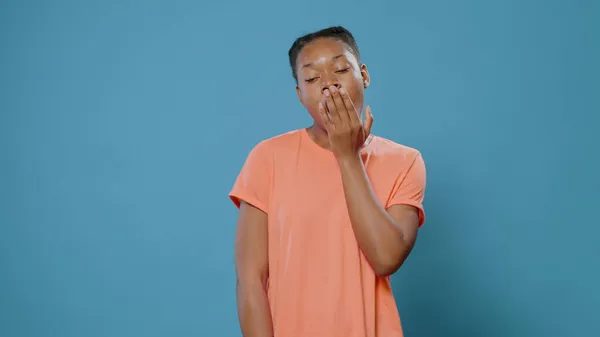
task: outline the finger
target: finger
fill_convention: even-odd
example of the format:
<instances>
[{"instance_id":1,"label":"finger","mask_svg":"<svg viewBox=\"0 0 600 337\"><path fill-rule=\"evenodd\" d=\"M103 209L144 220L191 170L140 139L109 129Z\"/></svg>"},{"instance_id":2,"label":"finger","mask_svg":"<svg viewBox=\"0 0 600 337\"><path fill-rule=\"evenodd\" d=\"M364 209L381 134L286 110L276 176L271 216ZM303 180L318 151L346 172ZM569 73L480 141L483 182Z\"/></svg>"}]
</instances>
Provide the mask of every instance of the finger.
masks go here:
<instances>
[{"instance_id":1,"label":"finger","mask_svg":"<svg viewBox=\"0 0 600 337\"><path fill-rule=\"evenodd\" d=\"M341 88L340 91L341 98L342 98L345 109L347 111L348 117L350 122L355 125L359 125L360 121L356 112L356 109L347 91L343 88Z\"/></svg>"},{"instance_id":2,"label":"finger","mask_svg":"<svg viewBox=\"0 0 600 337\"><path fill-rule=\"evenodd\" d=\"M329 130L331 123L330 119L326 110L322 102L319 102L319 112L321 116L323 123L326 129Z\"/></svg>"},{"instance_id":3,"label":"finger","mask_svg":"<svg viewBox=\"0 0 600 337\"><path fill-rule=\"evenodd\" d=\"M338 113L341 123L345 124L349 124L349 117L342 98L340 90L333 86L330 89L331 95L332 97Z\"/></svg>"},{"instance_id":4,"label":"finger","mask_svg":"<svg viewBox=\"0 0 600 337\"><path fill-rule=\"evenodd\" d=\"M329 113L330 120L333 125L339 124L340 120L339 114L332 97L332 93L327 89L325 91L325 106L327 110Z\"/></svg>"},{"instance_id":5,"label":"finger","mask_svg":"<svg viewBox=\"0 0 600 337\"><path fill-rule=\"evenodd\" d=\"M365 121L363 127L365 131L365 139L370 135L373 122L374 119L371 111L370 106L367 106L365 110Z\"/></svg>"}]
</instances>

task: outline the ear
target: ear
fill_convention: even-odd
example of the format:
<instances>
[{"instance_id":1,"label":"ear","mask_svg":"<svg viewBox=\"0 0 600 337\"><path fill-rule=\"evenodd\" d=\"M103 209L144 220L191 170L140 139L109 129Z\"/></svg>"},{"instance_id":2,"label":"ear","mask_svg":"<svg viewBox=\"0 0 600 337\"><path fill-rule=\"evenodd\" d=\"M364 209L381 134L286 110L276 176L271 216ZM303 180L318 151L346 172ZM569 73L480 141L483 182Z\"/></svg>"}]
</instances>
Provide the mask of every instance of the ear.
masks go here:
<instances>
[{"instance_id":1,"label":"ear","mask_svg":"<svg viewBox=\"0 0 600 337\"><path fill-rule=\"evenodd\" d=\"M302 105L304 105L302 97L302 93L301 90L297 84L296 89L296 90L298 98Z\"/></svg>"},{"instance_id":2,"label":"ear","mask_svg":"<svg viewBox=\"0 0 600 337\"><path fill-rule=\"evenodd\" d=\"M367 66L364 64L362 64L360 68L361 70L361 74L363 82L363 84L365 89L368 88L368 87L370 83L370 75L368 71Z\"/></svg>"}]
</instances>

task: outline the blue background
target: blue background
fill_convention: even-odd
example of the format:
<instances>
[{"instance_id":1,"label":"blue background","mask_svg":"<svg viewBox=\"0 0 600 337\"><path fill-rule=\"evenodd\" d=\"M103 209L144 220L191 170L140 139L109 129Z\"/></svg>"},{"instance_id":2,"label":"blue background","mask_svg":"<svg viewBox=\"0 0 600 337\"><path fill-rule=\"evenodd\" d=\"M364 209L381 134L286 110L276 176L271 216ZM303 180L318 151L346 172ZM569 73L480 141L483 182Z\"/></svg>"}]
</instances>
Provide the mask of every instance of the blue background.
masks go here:
<instances>
[{"instance_id":1,"label":"blue background","mask_svg":"<svg viewBox=\"0 0 600 337\"><path fill-rule=\"evenodd\" d=\"M339 23L353 31L373 78L366 97L374 112L374 133L422 150L428 169L427 218L413 255L392 280L407 336L527 336L597 336L600 307L599 209L600 9L598 1L343 1L224 1L12 1L0 4L0 336L118 337L123 336L239 336L234 288L233 237L237 212L226 196L251 147L264 138L309 125L309 116L298 103L286 53L296 36Z\"/></svg>"}]
</instances>

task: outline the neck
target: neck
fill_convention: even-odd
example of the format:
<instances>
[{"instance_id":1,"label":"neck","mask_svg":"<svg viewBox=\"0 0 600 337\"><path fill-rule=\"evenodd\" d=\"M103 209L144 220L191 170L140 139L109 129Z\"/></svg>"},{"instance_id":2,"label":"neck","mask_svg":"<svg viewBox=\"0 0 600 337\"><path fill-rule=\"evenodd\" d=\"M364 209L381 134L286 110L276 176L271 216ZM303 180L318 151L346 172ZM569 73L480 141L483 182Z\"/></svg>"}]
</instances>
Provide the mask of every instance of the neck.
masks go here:
<instances>
[{"instance_id":1,"label":"neck","mask_svg":"<svg viewBox=\"0 0 600 337\"><path fill-rule=\"evenodd\" d=\"M311 126L307 128L307 130L308 134L313 141L319 146L325 149L329 149L329 140L327 132L321 127L317 124L316 123Z\"/></svg>"}]
</instances>

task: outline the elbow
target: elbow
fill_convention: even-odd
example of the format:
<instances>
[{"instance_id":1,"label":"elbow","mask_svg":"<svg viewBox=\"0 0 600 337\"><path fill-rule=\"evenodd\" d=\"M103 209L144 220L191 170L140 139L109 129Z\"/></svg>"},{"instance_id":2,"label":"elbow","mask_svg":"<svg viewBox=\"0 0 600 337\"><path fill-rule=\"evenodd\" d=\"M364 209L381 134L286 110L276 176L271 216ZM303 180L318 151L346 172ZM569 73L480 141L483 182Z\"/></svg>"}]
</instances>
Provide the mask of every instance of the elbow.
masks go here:
<instances>
[{"instance_id":1,"label":"elbow","mask_svg":"<svg viewBox=\"0 0 600 337\"><path fill-rule=\"evenodd\" d=\"M261 289L266 290L268 283L268 272L262 272L260 273L248 273L240 274L236 275L236 288L251 289Z\"/></svg>"},{"instance_id":2,"label":"elbow","mask_svg":"<svg viewBox=\"0 0 600 337\"><path fill-rule=\"evenodd\" d=\"M406 258L407 257L403 255L399 256L393 256L389 255L378 258L376 262L372 264L373 270L378 277L387 277L392 275L398 271L403 264Z\"/></svg>"},{"instance_id":3,"label":"elbow","mask_svg":"<svg viewBox=\"0 0 600 337\"><path fill-rule=\"evenodd\" d=\"M399 270L406 260L411 252L414 245L414 241L409 243L405 243L394 248L376 251L376 256L373 260L372 266L376 275L380 277L385 277L390 276Z\"/></svg>"},{"instance_id":4,"label":"elbow","mask_svg":"<svg viewBox=\"0 0 600 337\"><path fill-rule=\"evenodd\" d=\"M401 263L378 263L374 265L373 264L373 268L375 273L378 277L387 277L392 275L398 270L400 269Z\"/></svg>"}]
</instances>

